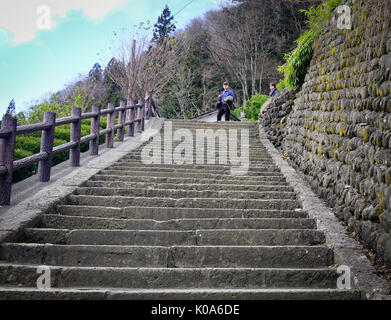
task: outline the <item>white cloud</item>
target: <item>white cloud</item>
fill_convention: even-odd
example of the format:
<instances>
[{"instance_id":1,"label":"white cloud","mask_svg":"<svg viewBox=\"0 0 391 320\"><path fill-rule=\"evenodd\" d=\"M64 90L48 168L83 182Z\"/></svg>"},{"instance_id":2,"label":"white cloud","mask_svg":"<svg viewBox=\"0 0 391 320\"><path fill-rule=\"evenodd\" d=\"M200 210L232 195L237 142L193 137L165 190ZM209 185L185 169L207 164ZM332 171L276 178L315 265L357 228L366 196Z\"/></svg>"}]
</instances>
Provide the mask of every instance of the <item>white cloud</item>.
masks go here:
<instances>
[{"instance_id":1,"label":"white cloud","mask_svg":"<svg viewBox=\"0 0 391 320\"><path fill-rule=\"evenodd\" d=\"M0 0L0 27L5 29L12 34L12 39L14 43L26 42L34 39L36 32L38 31L37 22L42 15L42 11L37 13L37 9L41 6L46 6L50 8L50 12L52 19L51 23L53 28L55 25L54 17L57 15L63 19L70 10L83 10L87 17L95 19L103 16L110 11L115 8L126 2L128 0Z\"/></svg>"}]
</instances>

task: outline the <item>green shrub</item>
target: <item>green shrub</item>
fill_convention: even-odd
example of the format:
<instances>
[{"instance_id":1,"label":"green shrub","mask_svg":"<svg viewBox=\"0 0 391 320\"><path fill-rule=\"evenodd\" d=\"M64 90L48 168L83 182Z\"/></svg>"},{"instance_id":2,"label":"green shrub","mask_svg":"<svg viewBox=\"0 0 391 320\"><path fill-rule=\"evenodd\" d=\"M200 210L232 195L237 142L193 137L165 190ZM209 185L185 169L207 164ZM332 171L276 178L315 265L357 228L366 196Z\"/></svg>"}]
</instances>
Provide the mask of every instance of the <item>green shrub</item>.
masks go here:
<instances>
[{"instance_id":1,"label":"green shrub","mask_svg":"<svg viewBox=\"0 0 391 320\"><path fill-rule=\"evenodd\" d=\"M240 119L241 119L241 115L240 114L243 109L244 109L245 116L245 120L248 121L257 121L259 117L260 107L270 98L266 95L262 95L259 94L252 96L250 100L246 101L246 106L245 108L241 107L233 111L233 114Z\"/></svg>"},{"instance_id":2,"label":"green shrub","mask_svg":"<svg viewBox=\"0 0 391 320\"><path fill-rule=\"evenodd\" d=\"M55 130L55 138L67 141L70 141L70 126L68 125L66 126L57 127Z\"/></svg>"},{"instance_id":3,"label":"green shrub","mask_svg":"<svg viewBox=\"0 0 391 320\"><path fill-rule=\"evenodd\" d=\"M16 138L15 145L15 149L18 149L30 152L33 154L39 153L40 149L41 137L35 137L28 135L23 135L21 136L17 136Z\"/></svg>"},{"instance_id":4,"label":"green shrub","mask_svg":"<svg viewBox=\"0 0 391 320\"><path fill-rule=\"evenodd\" d=\"M25 158L26 158L33 155L33 153L26 150L20 149L15 149L14 154L14 158L15 160L19 160Z\"/></svg>"},{"instance_id":5,"label":"green shrub","mask_svg":"<svg viewBox=\"0 0 391 320\"><path fill-rule=\"evenodd\" d=\"M41 136L43 132L35 132L30 134L18 136L16 137L15 146L15 154L14 159L17 160L25 158L40 152ZM55 134L54 147L64 144L70 141L70 125L56 127ZM13 182L16 183L21 181L37 173L38 164L34 164L30 166L19 170L16 170L13 174ZM52 163L52 167L63 162L69 160L69 151L65 151L53 156ZM90 135L90 129L91 119L82 120L81 132L82 136ZM85 143L81 145L81 152L87 152L89 149L89 143ZM102 119L100 125L101 130L106 128L106 119ZM105 136L100 136L100 144L105 143Z\"/></svg>"},{"instance_id":6,"label":"green shrub","mask_svg":"<svg viewBox=\"0 0 391 320\"><path fill-rule=\"evenodd\" d=\"M313 54L313 47L314 43L320 36L325 23L335 9L337 7L341 4L342 0L330 0L324 3L323 3L316 7L312 7L308 10L301 10L308 18L307 24L310 28L301 35L297 41L297 47L291 52L285 55L284 59L287 61L284 65L279 67L280 72L284 73L284 80L286 85L290 88L296 88L301 86L308 71Z\"/></svg>"},{"instance_id":7,"label":"green shrub","mask_svg":"<svg viewBox=\"0 0 391 320\"><path fill-rule=\"evenodd\" d=\"M13 182L16 183L23 180L32 175L36 173L38 168L38 164L36 163L32 165L22 169L16 170L13 173ZM17 160L23 159L33 155L35 153L26 150L20 149L15 149L14 155L14 159Z\"/></svg>"}]
</instances>

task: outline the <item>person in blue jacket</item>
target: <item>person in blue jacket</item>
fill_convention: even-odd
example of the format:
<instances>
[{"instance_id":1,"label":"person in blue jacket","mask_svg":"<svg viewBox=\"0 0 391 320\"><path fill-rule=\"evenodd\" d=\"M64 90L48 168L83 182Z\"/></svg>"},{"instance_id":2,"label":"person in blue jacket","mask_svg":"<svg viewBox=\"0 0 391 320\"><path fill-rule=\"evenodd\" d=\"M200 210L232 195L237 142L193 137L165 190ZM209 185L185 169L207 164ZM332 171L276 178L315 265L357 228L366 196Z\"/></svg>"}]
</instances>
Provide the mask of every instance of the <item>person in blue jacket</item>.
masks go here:
<instances>
[{"instance_id":1,"label":"person in blue jacket","mask_svg":"<svg viewBox=\"0 0 391 320\"><path fill-rule=\"evenodd\" d=\"M219 97L219 102L216 107L217 107L218 111L217 120L218 122L221 121L223 115L225 115L225 121L229 121L230 119L230 110L233 109L233 102L235 98L235 96L232 90L230 90L228 82L224 82L223 86L224 90Z\"/></svg>"},{"instance_id":2,"label":"person in blue jacket","mask_svg":"<svg viewBox=\"0 0 391 320\"><path fill-rule=\"evenodd\" d=\"M270 90L269 97L270 98L271 98L277 95L279 92L276 87L275 83L273 82L272 81L269 85Z\"/></svg>"}]
</instances>

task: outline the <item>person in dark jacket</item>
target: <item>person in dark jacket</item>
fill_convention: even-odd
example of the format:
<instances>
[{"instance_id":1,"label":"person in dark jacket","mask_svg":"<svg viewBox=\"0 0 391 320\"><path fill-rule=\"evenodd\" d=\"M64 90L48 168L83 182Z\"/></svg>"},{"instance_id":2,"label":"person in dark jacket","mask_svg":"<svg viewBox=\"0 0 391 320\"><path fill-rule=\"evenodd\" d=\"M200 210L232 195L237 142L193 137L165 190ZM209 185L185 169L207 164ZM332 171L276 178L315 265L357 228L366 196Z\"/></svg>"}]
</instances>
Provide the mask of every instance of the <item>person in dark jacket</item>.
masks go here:
<instances>
[{"instance_id":1,"label":"person in dark jacket","mask_svg":"<svg viewBox=\"0 0 391 320\"><path fill-rule=\"evenodd\" d=\"M276 84L273 82L272 81L269 85L270 90L269 97L270 98L271 98L277 95L279 92L276 87Z\"/></svg>"},{"instance_id":2,"label":"person in dark jacket","mask_svg":"<svg viewBox=\"0 0 391 320\"><path fill-rule=\"evenodd\" d=\"M230 110L233 109L233 102L235 98L233 91L229 89L229 84L228 82L224 82L223 86L224 90L219 97L219 101L216 106L219 112L218 111L217 120L218 122L221 121L223 115L225 115L225 121L229 121L231 116L230 115Z\"/></svg>"}]
</instances>

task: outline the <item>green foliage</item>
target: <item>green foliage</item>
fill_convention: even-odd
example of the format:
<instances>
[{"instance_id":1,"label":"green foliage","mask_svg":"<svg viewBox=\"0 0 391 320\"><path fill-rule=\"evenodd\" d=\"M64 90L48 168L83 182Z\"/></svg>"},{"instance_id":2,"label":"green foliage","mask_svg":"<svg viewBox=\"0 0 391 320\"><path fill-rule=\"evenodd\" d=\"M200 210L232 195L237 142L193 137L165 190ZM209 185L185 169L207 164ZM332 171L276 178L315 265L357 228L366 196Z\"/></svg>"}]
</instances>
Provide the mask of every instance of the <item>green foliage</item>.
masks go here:
<instances>
[{"instance_id":1,"label":"green foliage","mask_svg":"<svg viewBox=\"0 0 391 320\"><path fill-rule=\"evenodd\" d=\"M245 120L250 122L257 121L259 117L259 113L262 106L269 98L267 95L262 95L259 94L252 96L250 100L246 101L246 106L245 108L241 107L234 110L232 113L234 115L240 119L241 117L240 113L244 110L245 116Z\"/></svg>"},{"instance_id":2,"label":"green foliage","mask_svg":"<svg viewBox=\"0 0 391 320\"><path fill-rule=\"evenodd\" d=\"M277 90L280 92L289 87L286 83L284 79L281 79L276 86Z\"/></svg>"},{"instance_id":3,"label":"green foliage","mask_svg":"<svg viewBox=\"0 0 391 320\"><path fill-rule=\"evenodd\" d=\"M309 29L301 35L297 41L297 47L291 52L285 55L286 63L278 68L280 72L284 73L284 78L286 85L290 88L298 88L304 81L305 76L308 70L313 54L313 46L315 42L321 34L325 23L337 6L341 4L342 0L330 0L323 3L316 7L312 7L308 10L302 10L308 19L307 24Z\"/></svg>"},{"instance_id":4,"label":"green foliage","mask_svg":"<svg viewBox=\"0 0 391 320\"><path fill-rule=\"evenodd\" d=\"M57 116L57 118L68 116L71 114L71 107L70 105L62 106L59 101L58 97L54 96L53 94L51 101L46 101L37 106L30 107L30 108L27 115L27 123L36 123L41 122L43 121L43 117L45 112L55 112ZM24 123L20 123L18 124L22 124Z\"/></svg>"},{"instance_id":5,"label":"green foliage","mask_svg":"<svg viewBox=\"0 0 391 320\"><path fill-rule=\"evenodd\" d=\"M13 181L16 182L21 181L37 172L38 164L34 164L30 166L13 172ZM33 155L35 153L22 149L20 149L16 148L14 154L14 159L17 160L23 159Z\"/></svg>"},{"instance_id":6,"label":"green foliage","mask_svg":"<svg viewBox=\"0 0 391 320\"><path fill-rule=\"evenodd\" d=\"M22 135L24 136L16 136L15 147L17 149L25 150L34 153L35 154L40 152L40 144L41 138L39 137L35 137L27 135Z\"/></svg>"},{"instance_id":7,"label":"green foliage","mask_svg":"<svg viewBox=\"0 0 391 320\"><path fill-rule=\"evenodd\" d=\"M61 118L66 117L71 115L71 111L72 107L77 107L83 109L83 104L81 96L76 96L70 101L65 101L65 103L61 103L59 97L55 95L51 95L53 96L47 101L45 101L40 104L36 106L31 106L26 113L21 113L23 112L17 114L18 124L19 125L38 123L43 121L43 117L45 112L55 112L57 118Z\"/></svg>"}]
</instances>

